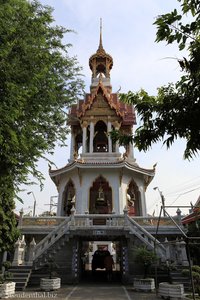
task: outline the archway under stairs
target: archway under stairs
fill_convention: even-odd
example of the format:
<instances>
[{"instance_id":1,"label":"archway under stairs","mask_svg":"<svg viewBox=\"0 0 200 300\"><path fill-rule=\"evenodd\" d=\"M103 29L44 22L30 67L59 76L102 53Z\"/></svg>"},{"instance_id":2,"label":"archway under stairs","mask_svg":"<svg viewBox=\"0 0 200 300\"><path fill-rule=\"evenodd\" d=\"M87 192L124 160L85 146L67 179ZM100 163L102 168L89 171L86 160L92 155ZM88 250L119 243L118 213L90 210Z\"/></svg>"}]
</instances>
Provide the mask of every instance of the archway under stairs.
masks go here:
<instances>
[{"instance_id":1,"label":"archway under stairs","mask_svg":"<svg viewBox=\"0 0 200 300\"><path fill-rule=\"evenodd\" d=\"M79 266L80 282L85 283L92 282L97 283L108 282L110 281L114 283L122 281L123 263L124 259L123 254L123 243L121 240L117 240L111 239L107 240L106 237L102 237L102 239L94 239L96 240L84 239L86 238L80 240L79 249L80 249L79 254ZM114 263L113 265L111 278L108 278L104 262L105 262L105 257L109 254L111 255Z\"/></svg>"}]
</instances>

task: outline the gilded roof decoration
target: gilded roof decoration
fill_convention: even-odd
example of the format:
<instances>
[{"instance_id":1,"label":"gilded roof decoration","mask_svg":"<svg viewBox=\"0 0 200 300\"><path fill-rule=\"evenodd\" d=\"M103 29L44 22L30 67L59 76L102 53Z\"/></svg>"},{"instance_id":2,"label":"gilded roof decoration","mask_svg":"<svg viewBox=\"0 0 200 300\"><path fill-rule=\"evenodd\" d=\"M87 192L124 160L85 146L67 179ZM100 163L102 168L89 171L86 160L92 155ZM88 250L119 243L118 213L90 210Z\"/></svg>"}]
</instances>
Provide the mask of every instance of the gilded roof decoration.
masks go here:
<instances>
[{"instance_id":1,"label":"gilded roof decoration","mask_svg":"<svg viewBox=\"0 0 200 300\"><path fill-rule=\"evenodd\" d=\"M110 108L115 110L117 115L121 117L125 116L124 115L124 111L120 111L120 107L118 102L114 103L113 99L113 95L108 93L106 88L104 86L101 80L100 80L94 93L90 94L87 99L86 102L83 102L81 109L78 113L78 117L81 117L85 115L86 110L90 109L99 92L100 88L102 90L103 94L103 95L107 101L110 107Z\"/></svg>"},{"instance_id":2,"label":"gilded roof decoration","mask_svg":"<svg viewBox=\"0 0 200 300\"><path fill-rule=\"evenodd\" d=\"M102 38L102 19L100 22L100 33L99 46L95 54L92 55L89 59L89 64L90 68L93 72L93 75L96 75L96 71L94 74L94 69L97 68L98 64L102 64L105 66L105 70L108 70L105 72L106 78L109 74L109 70L111 70L113 65L113 60L112 56L111 56L107 53L106 52L103 47Z\"/></svg>"}]
</instances>

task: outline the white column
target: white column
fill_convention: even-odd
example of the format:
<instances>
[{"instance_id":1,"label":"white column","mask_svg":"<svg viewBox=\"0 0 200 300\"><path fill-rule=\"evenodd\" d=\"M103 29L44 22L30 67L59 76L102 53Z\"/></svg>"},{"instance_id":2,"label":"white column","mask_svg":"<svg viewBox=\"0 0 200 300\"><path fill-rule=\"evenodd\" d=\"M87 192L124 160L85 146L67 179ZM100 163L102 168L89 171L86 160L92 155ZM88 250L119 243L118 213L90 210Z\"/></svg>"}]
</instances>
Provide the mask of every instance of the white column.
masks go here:
<instances>
[{"instance_id":1,"label":"white column","mask_svg":"<svg viewBox=\"0 0 200 300\"><path fill-rule=\"evenodd\" d=\"M63 201L65 201L65 199L63 199L63 195L65 194L63 194L65 189L65 185L61 185L63 186L59 186L58 189L59 194L57 208L57 216L62 216L64 215L63 206Z\"/></svg>"},{"instance_id":2,"label":"white column","mask_svg":"<svg viewBox=\"0 0 200 300\"><path fill-rule=\"evenodd\" d=\"M143 217L147 216L146 206L146 202L144 189L141 185L139 188L140 194L141 199L140 197L141 202L140 204L141 206L140 205L141 210L140 213Z\"/></svg>"},{"instance_id":3,"label":"white column","mask_svg":"<svg viewBox=\"0 0 200 300\"><path fill-rule=\"evenodd\" d=\"M134 148L132 143L130 141L129 145L129 149L128 158L133 159L134 157ZM133 135L132 128L131 130L131 135Z\"/></svg>"},{"instance_id":4,"label":"white column","mask_svg":"<svg viewBox=\"0 0 200 300\"><path fill-rule=\"evenodd\" d=\"M110 136L109 133L112 129L111 127L111 123L109 120L107 126L108 140L108 152L111 153L112 153L112 141Z\"/></svg>"},{"instance_id":5,"label":"white column","mask_svg":"<svg viewBox=\"0 0 200 300\"><path fill-rule=\"evenodd\" d=\"M92 122L90 122L90 153L93 153L93 147L94 133L94 123Z\"/></svg>"},{"instance_id":6,"label":"white column","mask_svg":"<svg viewBox=\"0 0 200 300\"><path fill-rule=\"evenodd\" d=\"M164 243L165 242L166 256L166 260L170 260L171 256L170 255L170 245L166 236Z\"/></svg>"},{"instance_id":7,"label":"white column","mask_svg":"<svg viewBox=\"0 0 200 300\"><path fill-rule=\"evenodd\" d=\"M119 153L119 143L117 140L115 147L115 152L118 153ZM117 121L115 124L115 130L119 130L120 126L120 125Z\"/></svg>"},{"instance_id":8,"label":"white column","mask_svg":"<svg viewBox=\"0 0 200 300\"><path fill-rule=\"evenodd\" d=\"M119 144L120 143L116 142L116 148L115 146L116 152L117 153L119 153Z\"/></svg>"},{"instance_id":9,"label":"white column","mask_svg":"<svg viewBox=\"0 0 200 300\"><path fill-rule=\"evenodd\" d=\"M84 123L83 128L83 141L82 150L82 154L86 153L86 127Z\"/></svg>"},{"instance_id":10,"label":"white column","mask_svg":"<svg viewBox=\"0 0 200 300\"><path fill-rule=\"evenodd\" d=\"M132 158L134 158L133 151L133 145L130 141L129 145L129 149L128 158L134 159Z\"/></svg>"},{"instance_id":11,"label":"white column","mask_svg":"<svg viewBox=\"0 0 200 300\"><path fill-rule=\"evenodd\" d=\"M21 260L22 258L22 264L24 264L25 260L25 256L26 246L25 237L23 234L21 244L22 251L22 255Z\"/></svg>"},{"instance_id":12,"label":"white column","mask_svg":"<svg viewBox=\"0 0 200 300\"><path fill-rule=\"evenodd\" d=\"M71 139L70 154L70 160L73 160L74 158L74 135L73 131L71 135Z\"/></svg>"},{"instance_id":13,"label":"white column","mask_svg":"<svg viewBox=\"0 0 200 300\"><path fill-rule=\"evenodd\" d=\"M18 239L15 244L14 258L12 264L12 266L17 266L21 264L22 263L21 256L21 241L18 237Z\"/></svg>"},{"instance_id":14,"label":"white column","mask_svg":"<svg viewBox=\"0 0 200 300\"><path fill-rule=\"evenodd\" d=\"M181 240L180 243L181 255L182 259L180 260L183 262L181 262L183 266L188 266L189 264L187 256L186 248L186 244L184 240Z\"/></svg>"},{"instance_id":15,"label":"white column","mask_svg":"<svg viewBox=\"0 0 200 300\"><path fill-rule=\"evenodd\" d=\"M32 266L34 258L34 254L36 243L34 238L33 238L29 246L29 251L28 262L27 264L31 266Z\"/></svg>"}]
</instances>

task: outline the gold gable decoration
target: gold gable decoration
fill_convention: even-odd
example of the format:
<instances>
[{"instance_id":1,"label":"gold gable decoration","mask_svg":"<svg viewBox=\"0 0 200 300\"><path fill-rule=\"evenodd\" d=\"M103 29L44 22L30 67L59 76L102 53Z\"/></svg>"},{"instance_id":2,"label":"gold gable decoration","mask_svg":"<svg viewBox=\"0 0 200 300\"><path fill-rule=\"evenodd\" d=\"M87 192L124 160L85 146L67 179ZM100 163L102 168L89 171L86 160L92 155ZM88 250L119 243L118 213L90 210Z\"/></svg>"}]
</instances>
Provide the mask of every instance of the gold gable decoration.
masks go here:
<instances>
[{"instance_id":1,"label":"gold gable decoration","mask_svg":"<svg viewBox=\"0 0 200 300\"><path fill-rule=\"evenodd\" d=\"M123 117L124 116L124 112L121 112L120 109L119 103L114 103L113 100L112 95L108 94L106 89L102 83L101 81L100 81L94 93L89 96L87 100L87 102L84 102L81 107L81 111L77 114L79 118L84 116L87 110L91 109L91 107L96 99L98 96L99 98L99 94L102 94L104 98L107 102L110 108L115 110L117 116Z\"/></svg>"}]
</instances>

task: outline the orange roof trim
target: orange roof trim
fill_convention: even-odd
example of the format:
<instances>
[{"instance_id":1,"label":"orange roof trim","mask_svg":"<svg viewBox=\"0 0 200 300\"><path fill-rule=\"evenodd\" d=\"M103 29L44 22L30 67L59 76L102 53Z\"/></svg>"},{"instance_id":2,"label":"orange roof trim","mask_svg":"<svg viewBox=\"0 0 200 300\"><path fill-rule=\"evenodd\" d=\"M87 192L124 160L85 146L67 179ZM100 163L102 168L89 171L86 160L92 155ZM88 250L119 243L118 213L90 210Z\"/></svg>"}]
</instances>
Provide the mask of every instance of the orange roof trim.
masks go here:
<instances>
[{"instance_id":1,"label":"orange roof trim","mask_svg":"<svg viewBox=\"0 0 200 300\"><path fill-rule=\"evenodd\" d=\"M115 103L112 94L109 94L103 84L101 80L100 80L95 91L95 92L88 96L88 97L85 103L84 101L81 107L81 111L77 113L78 117L80 117L84 116L86 111L91 108L92 105L95 99L98 94L99 89L101 89L103 93L103 95L106 99L108 103L111 108L111 109L115 109L116 112L118 116L123 117L124 115L124 111L120 111L120 106L118 101L116 102Z\"/></svg>"}]
</instances>

